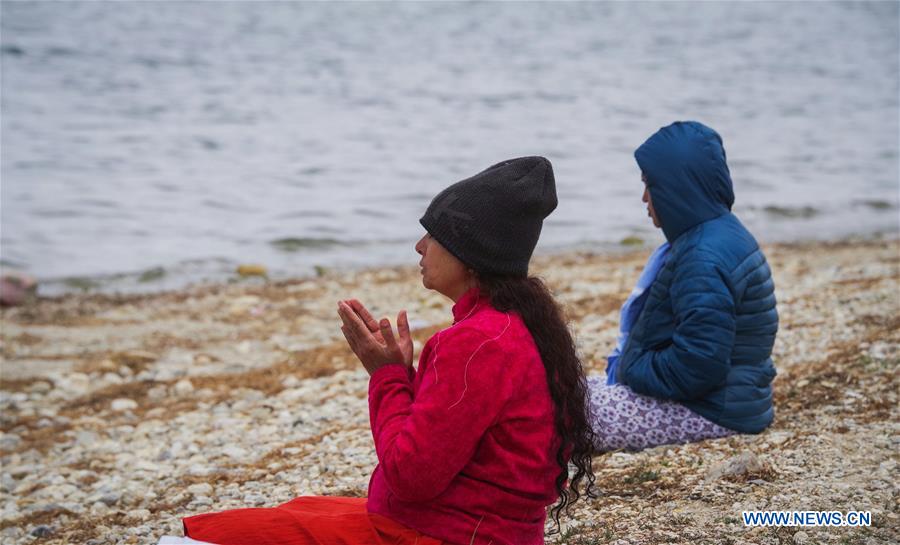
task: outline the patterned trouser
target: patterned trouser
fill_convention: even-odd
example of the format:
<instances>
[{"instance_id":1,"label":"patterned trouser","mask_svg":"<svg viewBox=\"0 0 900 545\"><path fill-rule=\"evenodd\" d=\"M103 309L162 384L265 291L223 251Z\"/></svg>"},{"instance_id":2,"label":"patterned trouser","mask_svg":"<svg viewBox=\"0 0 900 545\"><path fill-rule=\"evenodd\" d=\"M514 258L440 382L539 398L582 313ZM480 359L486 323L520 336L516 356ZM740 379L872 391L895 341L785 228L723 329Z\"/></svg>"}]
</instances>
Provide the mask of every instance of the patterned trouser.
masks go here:
<instances>
[{"instance_id":1,"label":"patterned trouser","mask_svg":"<svg viewBox=\"0 0 900 545\"><path fill-rule=\"evenodd\" d=\"M605 377L594 375L587 377L588 391L593 418L592 425L595 436L595 447L598 452L606 452L619 449L640 450L660 445L685 443L728 436L737 433L720 426L693 412L677 402L662 400L638 394L623 384L605 385Z\"/></svg>"}]
</instances>

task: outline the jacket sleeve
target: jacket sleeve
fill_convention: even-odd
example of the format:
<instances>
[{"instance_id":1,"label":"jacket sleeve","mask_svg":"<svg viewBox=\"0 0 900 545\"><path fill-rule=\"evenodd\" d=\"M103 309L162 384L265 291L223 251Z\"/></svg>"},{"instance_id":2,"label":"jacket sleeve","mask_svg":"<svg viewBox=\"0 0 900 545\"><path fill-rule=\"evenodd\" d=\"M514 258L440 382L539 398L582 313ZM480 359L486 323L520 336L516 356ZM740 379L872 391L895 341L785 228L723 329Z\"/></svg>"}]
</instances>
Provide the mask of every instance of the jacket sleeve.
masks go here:
<instances>
[{"instance_id":1,"label":"jacket sleeve","mask_svg":"<svg viewBox=\"0 0 900 545\"><path fill-rule=\"evenodd\" d=\"M390 365L377 370L370 379L369 392L370 421L377 455L389 490L404 501L421 501L431 499L442 493L470 460L487 429L496 422L504 405L514 390L505 355L494 339L476 330L447 330L440 343L440 351L432 354L433 359L428 366L420 365L425 374L414 399L412 385L402 365Z\"/></svg>"},{"instance_id":2,"label":"jacket sleeve","mask_svg":"<svg viewBox=\"0 0 900 545\"><path fill-rule=\"evenodd\" d=\"M695 255L676 264L670 290L675 326L671 344L660 350L646 350L622 368L619 378L635 392L653 397L678 401L697 399L721 384L725 380L731 364L730 359L734 343L736 326L734 298L718 266L710 260Z\"/></svg>"}]
</instances>

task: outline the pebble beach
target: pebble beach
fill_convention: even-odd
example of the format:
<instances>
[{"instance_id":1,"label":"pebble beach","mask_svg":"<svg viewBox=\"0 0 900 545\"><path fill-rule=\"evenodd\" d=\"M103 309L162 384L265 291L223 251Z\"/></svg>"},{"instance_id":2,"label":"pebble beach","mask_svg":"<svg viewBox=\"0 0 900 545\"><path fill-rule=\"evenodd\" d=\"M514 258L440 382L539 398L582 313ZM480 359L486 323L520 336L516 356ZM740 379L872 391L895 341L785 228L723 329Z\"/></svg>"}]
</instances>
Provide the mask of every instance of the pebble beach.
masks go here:
<instances>
[{"instance_id":1,"label":"pebble beach","mask_svg":"<svg viewBox=\"0 0 900 545\"><path fill-rule=\"evenodd\" d=\"M318 276L266 282L261 277L145 295L72 294L3 309L0 381L0 543L155 544L162 535L181 535L180 517L216 510L253 506L274 506L301 495L364 496L376 459L368 422L367 376L341 337L335 302L354 296L379 315L394 318L401 307L408 310L418 353L427 338L450 323L450 301L423 288L414 266L320 272ZM547 543L592 544L887 544L900 542L900 241L877 237L829 242L804 242L769 245L764 248L775 277L780 326L773 357L777 366L775 424L764 433L653 449L639 453L619 452L595 456L596 496L577 502L558 533L548 524ZM636 280L649 251L643 249L616 254L573 252L537 257L531 271L545 279L564 306L589 373L602 373L616 336L619 309ZM871 527L746 527L741 520L742 510L824 510L872 512Z\"/></svg>"}]
</instances>

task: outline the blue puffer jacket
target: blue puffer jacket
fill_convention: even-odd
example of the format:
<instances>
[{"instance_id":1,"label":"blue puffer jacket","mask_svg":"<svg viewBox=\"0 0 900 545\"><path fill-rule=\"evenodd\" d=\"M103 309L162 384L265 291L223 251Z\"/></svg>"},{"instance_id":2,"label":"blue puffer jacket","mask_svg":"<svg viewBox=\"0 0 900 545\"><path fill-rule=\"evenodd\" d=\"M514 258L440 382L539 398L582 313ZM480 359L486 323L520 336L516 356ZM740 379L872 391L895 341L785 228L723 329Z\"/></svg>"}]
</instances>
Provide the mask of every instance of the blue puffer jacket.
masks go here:
<instances>
[{"instance_id":1,"label":"blue puffer jacket","mask_svg":"<svg viewBox=\"0 0 900 545\"><path fill-rule=\"evenodd\" d=\"M651 201L671 249L666 262L652 286L641 315L634 326L619 361L618 379L636 392L658 398L674 400L723 427L746 433L760 433L774 418L771 383L776 373L770 357L778 326L774 286L768 263L754 238L730 211L735 197L721 139L715 131L697 122L678 122L661 129L636 150L635 157L647 180Z\"/></svg>"}]
</instances>

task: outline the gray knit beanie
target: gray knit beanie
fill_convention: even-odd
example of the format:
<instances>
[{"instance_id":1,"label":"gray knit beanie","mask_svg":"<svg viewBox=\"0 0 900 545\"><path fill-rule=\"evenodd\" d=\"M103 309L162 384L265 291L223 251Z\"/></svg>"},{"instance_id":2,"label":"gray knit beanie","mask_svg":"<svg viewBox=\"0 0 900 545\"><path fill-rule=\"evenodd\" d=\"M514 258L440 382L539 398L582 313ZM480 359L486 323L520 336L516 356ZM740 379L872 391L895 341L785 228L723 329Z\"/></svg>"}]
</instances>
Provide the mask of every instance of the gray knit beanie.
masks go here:
<instances>
[{"instance_id":1,"label":"gray knit beanie","mask_svg":"<svg viewBox=\"0 0 900 545\"><path fill-rule=\"evenodd\" d=\"M543 220L558 206L551 162L544 157L522 157L501 162L471 177L456 183L439 193L432 201L420 222L430 235L455 256L477 272L523 276L527 275L528 264L540 234Z\"/></svg>"}]
</instances>

